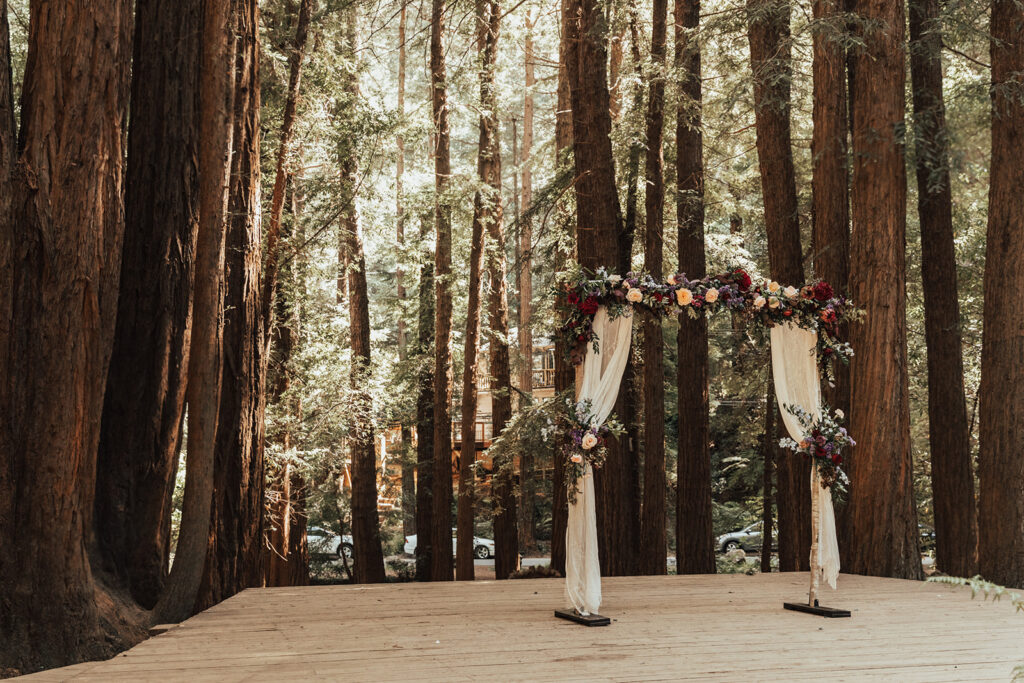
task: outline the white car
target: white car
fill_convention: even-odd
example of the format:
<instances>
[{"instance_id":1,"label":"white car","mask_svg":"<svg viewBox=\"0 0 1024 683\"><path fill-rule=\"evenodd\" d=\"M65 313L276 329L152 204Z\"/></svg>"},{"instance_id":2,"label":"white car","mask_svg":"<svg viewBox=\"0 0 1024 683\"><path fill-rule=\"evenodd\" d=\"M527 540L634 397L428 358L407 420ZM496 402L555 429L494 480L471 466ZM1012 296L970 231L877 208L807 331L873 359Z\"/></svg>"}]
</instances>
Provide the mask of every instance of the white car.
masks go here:
<instances>
[{"instance_id":1,"label":"white car","mask_svg":"<svg viewBox=\"0 0 1024 683\"><path fill-rule=\"evenodd\" d=\"M342 552L348 560L353 557L353 538L349 535L344 535L339 539L338 535L332 531L319 527L310 527L307 531L307 539L310 555L326 556L340 559Z\"/></svg>"},{"instance_id":2,"label":"white car","mask_svg":"<svg viewBox=\"0 0 1024 683\"><path fill-rule=\"evenodd\" d=\"M481 559L488 559L494 557L495 549L495 544L493 540L480 537L474 537L474 546L473 553L476 558ZM414 555L416 550L417 542L417 535L413 534L405 538L404 552L409 555ZM452 544L453 554L457 551L456 529L452 529Z\"/></svg>"}]
</instances>

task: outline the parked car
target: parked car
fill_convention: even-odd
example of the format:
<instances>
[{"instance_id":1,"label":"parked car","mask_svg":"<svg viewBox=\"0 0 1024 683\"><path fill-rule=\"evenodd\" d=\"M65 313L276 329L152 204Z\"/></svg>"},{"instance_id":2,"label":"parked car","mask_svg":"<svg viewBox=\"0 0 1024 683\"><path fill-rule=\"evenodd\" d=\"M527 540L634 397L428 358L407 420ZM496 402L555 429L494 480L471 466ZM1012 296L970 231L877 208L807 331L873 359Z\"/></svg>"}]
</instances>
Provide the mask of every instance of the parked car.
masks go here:
<instances>
[{"instance_id":1,"label":"parked car","mask_svg":"<svg viewBox=\"0 0 1024 683\"><path fill-rule=\"evenodd\" d=\"M310 555L340 559L342 552L348 560L353 557L353 538L349 535L345 535L339 538L337 534L321 527L310 527L307 531L307 539Z\"/></svg>"},{"instance_id":2,"label":"parked car","mask_svg":"<svg viewBox=\"0 0 1024 683\"><path fill-rule=\"evenodd\" d=\"M716 548L723 553L738 549L742 549L746 551L760 552L762 544L762 522L758 521L740 530L719 536L716 540ZM778 532L773 530L772 538L773 544L773 549L777 548Z\"/></svg>"},{"instance_id":3,"label":"parked car","mask_svg":"<svg viewBox=\"0 0 1024 683\"><path fill-rule=\"evenodd\" d=\"M474 537L474 556L479 559L489 559L494 556L495 548L495 543L493 540L480 537ZM417 544L417 535L413 534L405 538L404 552L409 555L414 555ZM453 554L457 549L456 529L452 529L452 544Z\"/></svg>"}]
</instances>

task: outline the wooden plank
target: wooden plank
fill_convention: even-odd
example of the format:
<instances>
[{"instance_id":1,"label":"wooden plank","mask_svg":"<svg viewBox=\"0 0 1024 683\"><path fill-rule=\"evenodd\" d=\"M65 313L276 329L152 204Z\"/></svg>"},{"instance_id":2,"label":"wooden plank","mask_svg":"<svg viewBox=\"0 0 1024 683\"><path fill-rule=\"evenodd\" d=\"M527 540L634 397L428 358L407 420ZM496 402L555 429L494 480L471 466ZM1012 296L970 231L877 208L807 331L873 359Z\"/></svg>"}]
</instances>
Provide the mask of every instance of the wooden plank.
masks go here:
<instances>
[{"instance_id":1,"label":"wooden plank","mask_svg":"<svg viewBox=\"0 0 1024 683\"><path fill-rule=\"evenodd\" d=\"M49 672L44 680L105 681L136 680L186 681L225 680L611 680L734 680L749 679L921 681L1007 679L1014 666L1024 662L1024 616L1016 615L1008 603L986 603L951 587L890 579L842 575L839 590L822 599L850 609L853 619L821 620L781 609L783 600L800 600L807 586L804 574L623 577L605 579L602 612L612 620L610 629L585 629L550 615L563 604L564 582L556 579L491 582L250 589L107 662Z\"/></svg>"}]
</instances>

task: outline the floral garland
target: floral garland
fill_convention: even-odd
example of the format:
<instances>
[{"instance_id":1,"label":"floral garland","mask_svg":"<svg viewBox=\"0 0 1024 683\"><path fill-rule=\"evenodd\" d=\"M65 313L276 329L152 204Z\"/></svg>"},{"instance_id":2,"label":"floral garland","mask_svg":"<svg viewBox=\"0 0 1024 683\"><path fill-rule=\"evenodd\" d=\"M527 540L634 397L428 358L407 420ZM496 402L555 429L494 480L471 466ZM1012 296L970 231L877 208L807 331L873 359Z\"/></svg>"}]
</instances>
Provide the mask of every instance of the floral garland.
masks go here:
<instances>
[{"instance_id":1,"label":"floral garland","mask_svg":"<svg viewBox=\"0 0 1024 683\"><path fill-rule=\"evenodd\" d=\"M566 343L573 364L582 362L589 343L596 351L598 342L593 329L593 320L599 307L605 305L611 318L629 314L637 308L661 316L685 313L692 318L725 310L740 314L767 327L788 322L819 332L817 354L819 365L828 376L831 362L837 359L846 364L853 353L852 347L838 339L839 324L860 314L846 295L836 294L826 281L818 281L799 288L769 281L757 286L741 267L725 273L692 280L681 274L670 275L666 283L659 283L647 274L627 273L625 277L608 274L602 267L590 276L587 271L579 270L564 279L557 291L557 307L562 311L564 322L556 334Z\"/></svg>"},{"instance_id":2,"label":"floral garland","mask_svg":"<svg viewBox=\"0 0 1024 683\"><path fill-rule=\"evenodd\" d=\"M831 489L836 495L845 491L850 481L841 467L843 461L842 452L844 448L857 445L841 422L845 416L842 411L838 409L831 413L827 407L823 405L821 418L817 420L801 407L787 404L783 407L797 418L806 435L799 443L789 438L780 439L779 446L810 457L821 478L822 487Z\"/></svg>"},{"instance_id":3,"label":"floral garland","mask_svg":"<svg viewBox=\"0 0 1024 683\"><path fill-rule=\"evenodd\" d=\"M575 402L566 398L565 418L571 438L562 446L566 460L566 483L569 501L575 504L577 487L577 483L582 477L587 463L594 469L601 468L607 455L606 443L609 436L618 436L624 433L624 428L612 415L604 423L597 425L590 400Z\"/></svg>"}]
</instances>

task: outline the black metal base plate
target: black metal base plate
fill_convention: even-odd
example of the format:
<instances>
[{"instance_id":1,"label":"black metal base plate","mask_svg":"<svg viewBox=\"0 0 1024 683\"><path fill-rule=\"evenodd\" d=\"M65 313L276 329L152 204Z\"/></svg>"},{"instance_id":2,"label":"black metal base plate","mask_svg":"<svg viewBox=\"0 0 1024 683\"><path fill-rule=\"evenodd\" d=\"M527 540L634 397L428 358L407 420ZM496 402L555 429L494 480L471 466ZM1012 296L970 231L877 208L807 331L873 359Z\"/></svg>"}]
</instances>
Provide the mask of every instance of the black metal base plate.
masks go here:
<instances>
[{"instance_id":1,"label":"black metal base plate","mask_svg":"<svg viewBox=\"0 0 1024 683\"><path fill-rule=\"evenodd\" d=\"M803 603L784 603L784 608L788 610L798 611L812 614L828 618L852 617L849 610L820 606L817 603L813 606Z\"/></svg>"},{"instance_id":2,"label":"black metal base plate","mask_svg":"<svg viewBox=\"0 0 1024 683\"><path fill-rule=\"evenodd\" d=\"M581 615L573 610L555 610L554 613L556 617L572 621L576 623L588 626L606 626L610 624L610 619L601 615L593 614L586 616Z\"/></svg>"}]
</instances>

